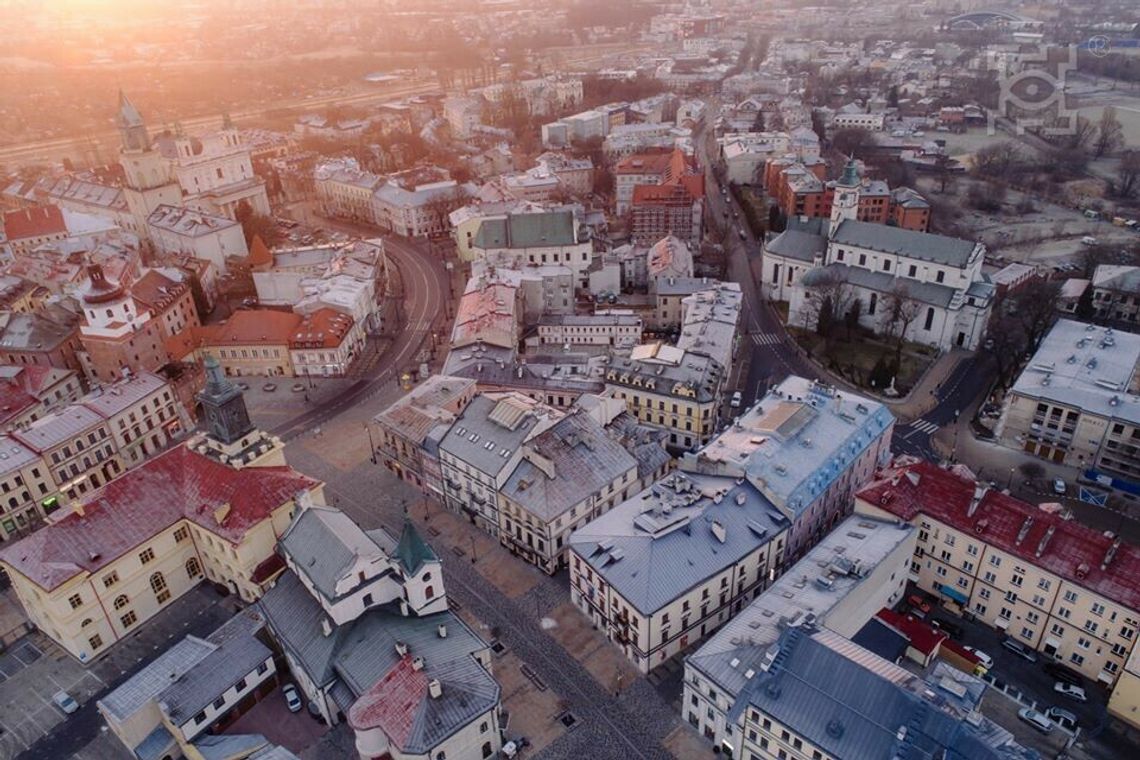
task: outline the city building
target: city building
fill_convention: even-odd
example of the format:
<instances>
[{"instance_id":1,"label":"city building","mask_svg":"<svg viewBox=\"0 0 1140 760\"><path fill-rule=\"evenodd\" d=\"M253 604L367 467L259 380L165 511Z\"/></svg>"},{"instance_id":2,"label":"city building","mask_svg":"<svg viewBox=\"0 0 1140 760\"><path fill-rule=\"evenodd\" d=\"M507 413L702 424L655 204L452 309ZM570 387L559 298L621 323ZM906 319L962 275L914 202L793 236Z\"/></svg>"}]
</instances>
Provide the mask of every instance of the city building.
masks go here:
<instances>
[{"instance_id":1,"label":"city building","mask_svg":"<svg viewBox=\"0 0 1140 760\"><path fill-rule=\"evenodd\" d=\"M1140 339L1138 335L1061 318L1054 325L1007 394L995 433L1002 444L1059 464L1079 467L1085 477L1115 490L1130 501L1140 495L1140 456L1135 444L1140 435L1140 397L1136 367L1140 359Z\"/></svg>"},{"instance_id":2,"label":"city building","mask_svg":"<svg viewBox=\"0 0 1140 760\"><path fill-rule=\"evenodd\" d=\"M577 408L548 429L522 442L520 459L499 490L499 541L514 554L553 574L566 564L566 543L574 529L603 514L642 486L637 459L617 440L610 437L603 423ZM660 460L668 461L664 449L660 447Z\"/></svg>"},{"instance_id":3,"label":"city building","mask_svg":"<svg viewBox=\"0 0 1140 760\"><path fill-rule=\"evenodd\" d=\"M421 237L446 233L449 229L449 214L464 205L477 191L471 183L461 184L455 180L444 170L432 167L422 167L390 176L372 192L372 221L380 227L406 237Z\"/></svg>"},{"instance_id":4,"label":"city building","mask_svg":"<svg viewBox=\"0 0 1140 760\"><path fill-rule=\"evenodd\" d=\"M628 213L632 205L635 187L646 185L652 186L661 185L692 172L683 151L675 150L661 150L630 155L619 161L613 169L615 186L616 214L621 217Z\"/></svg>"},{"instance_id":5,"label":"city building","mask_svg":"<svg viewBox=\"0 0 1140 760\"><path fill-rule=\"evenodd\" d=\"M67 239L69 232L62 210L57 205L46 205L35 207L29 207L4 213L0 227L3 232L5 245L14 257L18 257L30 250L46 243Z\"/></svg>"},{"instance_id":6,"label":"city building","mask_svg":"<svg viewBox=\"0 0 1140 760\"><path fill-rule=\"evenodd\" d=\"M448 607L440 560L407 521L398 540L380 528L366 532L337 510L310 506L298 514L279 544L288 568L257 605L301 692L330 726L346 721L355 736L355 748L360 757L480 760L497 755L502 744L499 685L491 675L490 647Z\"/></svg>"},{"instance_id":7,"label":"city building","mask_svg":"<svg viewBox=\"0 0 1140 760\"><path fill-rule=\"evenodd\" d=\"M644 424L660 427L668 432L671 448L689 450L711 439L719 418L718 408L726 378L724 367L712 358L658 342L636 346L628 357L614 357L604 368L607 393L624 402L632 415Z\"/></svg>"},{"instance_id":8,"label":"city building","mask_svg":"<svg viewBox=\"0 0 1140 760\"><path fill-rule=\"evenodd\" d=\"M1 435L0 440L0 450L6 457L0 461L0 487L3 491L3 496L0 500L0 537L5 541L11 541L41 527L44 519L61 507L57 489L49 473L49 469L40 454L9 435Z\"/></svg>"},{"instance_id":9,"label":"city building","mask_svg":"<svg viewBox=\"0 0 1140 760\"><path fill-rule=\"evenodd\" d=\"M776 567L782 565L788 522L753 485L728 478L674 472L577 529L569 538L571 601L644 673L697 642L726 622L767 586Z\"/></svg>"},{"instance_id":10,"label":"city building","mask_svg":"<svg viewBox=\"0 0 1140 760\"><path fill-rule=\"evenodd\" d=\"M469 245L474 256L498 267L520 270L532 265L544 266L549 265L564 266L572 271L575 287L588 287L588 270L594 258L593 241L587 229L578 223L573 211L568 209L520 213L507 213L500 217L483 218Z\"/></svg>"},{"instance_id":11,"label":"city building","mask_svg":"<svg viewBox=\"0 0 1140 760\"><path fill-rule=\"evenodd\" d=\"M6 431L23 427L48 413L77 400L83 391L79 375L76 371L36 366L0 365L0 428Z\"/></svg>"},{"instance_id":12,"label":"city building","mask_svg":"<svg viewBox=\"0 0 1140 760\"><path fill-rule=\"evenodd\" d=\"M363 332L351 316L328 307L322 307L304 316L289 342L289 358L294 376L342 377L347 375L352 362L362 351L366 340Z\"/></svg>"},{"instance_id":13,"label":"city building","mask_svg":"<svg viewBox=\"0 0 1140 760\"><path fill-rule=\"evenodd\" d=\"M443 504L448 510L466 517L476 526L494 536L498 536L501 522L499 493L523 457L525 443L555 425L564 417L564 413L518 393L487 393L475 396L456 417L450 428L438 441L438 448L444 497Z\"/></svg>"},{"instance_id":14,"label":"city building","mask_svg":"<svg viewBox=\"0 0 1140 760\"><path fill-rule=\"evenodd\" d=\"M884 405L870 399L797 376L788 376L698 451L684 455L680 465L683 470L747 479L791 522L786 557L792 562L829 533L851 511L852 495L873 476L876 469L888 461L894 418Z\"/></svg>"},{"instance_id":15,"label":"city building","mask_svg":"<svg viewBox=\"0 0 1140 760\"><path fill-rule=\"evenodd\" d=\"M681 709L683 717L716 747L733 758L747 758L749 754L741 752L746 720L760 723L748 706L758 684L764 681L779 651L777 646L787 631L813 624L844 640L852 638L878 610L895 605L903 596L916 539L914 529L906 525L854 515L842 522L809 552L766 587L695 652L685 658ZM864 757L858 753L828 752L827 757ZM757 749L756 757L777 757L774 752L762 753ZM791 758L797 750L791 746L785 753Z\"/></svg>"},{"instance_id":16,"label":"city building","mask_svg":"<svg viewBox=\"0 0 1140 760\"><path fill-rule=\"evenodd\" d=\"M733 361L738 345L737 331L739 327L743 303L743 295L738 283L726 283L717 282L712 286L681 299L683 311L680 333L676 344L677 348L690 353L703 354L717 361L725 370L726 375L731 375Z\"/></svg>"},{"instance_id":17,"label":"city building","mask_svg":"<svg viewBox=\"0 0 1140 760\"><path fill-rule=\"evenodd\" d=\"M443 485L437 448L429 443L434 437L436 443L475 396L476 383L473 379L434 374L376 416L372 421L379 430L375 452L384 466L406 481L428 493L442 504L443 498Z\"/></svg>"},{"instance_id":18,"label":"city building","mask_svg":"<svg viewBox=\"0 0 1140 760\"><path fill-rule=\"evenodd\" d=\"M241 132L234 127L227 116L218 130L191 136L178 134L171 140L165 140L163 147L173 164L174 173L182 190L183 204L215 216L238 219L244 214L270 215L271 211L265 186L265 181L256 175L253 169L250 149L243 142Z\"/></svg>"},{"instance_id":19,"label":"city building","mask_svg":"<svg viewBox=\"0 0 1140 760\"><path fill-rule=\"evenodd\" d=\"M1134 330L1140 310L1140 267L1124 265L1101 264L1095 268L1091 280L1094 315L1098 321L1118 324L1126 329Z\"/></svg>"},{"instance_id":20,"label":"city building","mask_svg":"<svg viewBox=\"0 0 1140 760\"><path fill-rule=\"evenodd\" d=\"M48 311L41 309L34 312L0 312L0 361L7 365L34 366L83 371L79 356L83 350L80 335L79 320L71 313L61 309Z\"/></svg>"},{"instance_id":21,"label":"city building","mask_svg":"<svg viewBox=\"0 0 1140 760\"><path fill-rule=\"evenodd\" d=\"M181 207L183 195L170 162L151 141L146 125L141 115L124 93L119 91L119 108L115 119L120 135L119 161L125 176L123 191L128 208L134 219L133 230L142 237L149 238L148 218L161 206Z\"/></svg>"},{"instance_id":22,"label":"city building","mask_svg":"<svg viewBox=\"0 0 1140 760\"><path fill-rule=\"evenodd\" d=\"M130 295L140 313L149 313L151 319L157 321L161 328L163 339L167 340L189 329L197 327L201 324L190 278L175 268L151 269L130 285Z\"/></svg>"},{"instance_id":23,"label":"city building","mask_svg":"<svg viewBox=\"0 0 1140 760\"><path fill-rule=\"evenodd\" d=\"M299 314L271 309L236 310L222 323L194 328L186 341L167 341L172 358L178 360L193 360L206 353L216 356L227 376L247 376L292 377L296 374L291 351L294 339L306 318Z\"/></svg>"},{"instance_id":24,"label":"city building","mask_svg":"<svg viewBox=\"0 0 1140 760\"><path fill-rule=\"evenodd\" d=\"M153 318L149 310L141 309L126 288L107 279L101 267L95 263L88 267L88 280L80 296L84 320L80 328L80 338L83 350L78 356L91 383L109 383L129 372L139 372L155 370L167 363L162 322Z\"/></svg>"},{"instance_id":25,"label":"city building","mask_svg":"<svg viewBox=\"0 0 1140 760\"><path fill-rule=\"evenodd\" d=\"M610 313L589 315L551 315L542 317L537 326L539 343L543 346L580 346L607 347L619 349L630 349L640 342L642 331L642 319L632 314Z\"/></svg>"},{"instance_id":26,"label":"city building","mask_svg":"<svg viewBox=\"0 0 1140 760\"><path fill-rule=\"evenodd\" d=\"M358 222L376 223L373 205L373 193L382 182L381 177L361 169L357 161L351 158L340 158L325 161L316 165L313 171L315 195L322 214Z\"/></svg>"},{"instance_id":27,"label":"city building","mask_svg":"<svg viewBox=\"0 0 1140 760\"><path fill-rule=\"evenodd\" d=\"M1111 690L1133 650L1140 619L1140 594L1134 580L1140 569L1140 548L1015 498L963 474L925 462L900 463L857 495L856 510L861 514L904 521L917 529L917 543L908 574L919 587L937 597L946 608L990 625L1026 647L1067 666Z\"/></svg>"},{"instance_id":28,"label":"city building","mask_svg":"<svg viewBox=\"0 0 1140 760\"><path fill-rule=\"evenodd\" d=\"M84 662L100 656L204 578L225 586L246 601L257 599L282 567L273 548L290 521L298 502L322 503L324 485L285 466L280 443L252 427L240 392L223 377L215 361L207 363L210 381L201 396L208 427L201 442L173 447L106 483L91 477L95 490L87 489L41 529L0 549L0 563L30 621L74 657ZM87 438L105 458L111 456L109 422ZM77 439L47 452L93 451ZM68 413L84 412L99 420L93 411L76 404ZM26 440L34 442L50 431L41 431Z\"/></svg>"},{"instance_id":29,"label":"city building","mask_svg":"<svg viewBox=\"0 0 1140 760\"><path fill-rule=\"evenodd\" d=\"M245 257L248 253L242 225L233 219L220 215L214 215L194 208L166 205L158 205L146 219L149 236L158 254L164 256L188 256L209 261L221 273L227 273L227 258L232 257Z\"/></svg>"},{"instance_id":30,"label":"city building","mask_svg":"<svg viewBox=\"0 0 1140 760\"><path fill-rule=\"evenodd\" d=\"M213 742L222 739L219 734L261 700L275 690L279 680L273 653L259 637L264 635L264 619L256 610L248 609L239 613L205 638L188 635L152 660L96 703L99 712L114 735L135 757L212 757ZM231 742L240 742L242 757L268 744L262 735L229 735L223 738Z\"/></svg>"},{"instance_id":31,"label":"city building","mask_svg":"<svg viewBox=\"0 0 1140 760\"><path fill-rule=\"evenodd\" d=\"M789 301L789 324L814 330L823 307L838 304L845 315L855 300L861 302L859 324L878 334L901 333L906 340L946 351L958 347L975 350L983 341L994 296L994 288L981 271L986 247L979 243L857 220L861 185L854 162L849 162L842 178L837 181L830 219L810 220L803 224L790 224L787 230L765 241L762 269L762 289L770 298Z\"/></svg>"},{"instance_id":32,"label":"city building","mask_svg":"<svg viewBox=\"0 0 1140 760\"><path fill-rule=\"evenodd\" d=\"M451 129L451 136L460 140L468 139L473 135L475 127L481 123L482 118L483 102L477 97L451 96L444 99L443 104L443 117Z\"/></svg>"}]
</instances>

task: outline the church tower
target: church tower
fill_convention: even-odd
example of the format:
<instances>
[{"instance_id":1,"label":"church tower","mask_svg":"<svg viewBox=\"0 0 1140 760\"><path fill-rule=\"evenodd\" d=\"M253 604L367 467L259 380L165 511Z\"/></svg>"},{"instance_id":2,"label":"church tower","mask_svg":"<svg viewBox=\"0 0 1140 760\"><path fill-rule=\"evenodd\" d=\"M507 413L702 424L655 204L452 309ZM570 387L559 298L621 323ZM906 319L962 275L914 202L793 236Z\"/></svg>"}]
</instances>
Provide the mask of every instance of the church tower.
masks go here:
<instances>
[{"instance_id":1,"label":"church tower","mask_svg":"<svg viewBox=\"0 0 1140 760\"><path fill-rule=\"evenodd\" d=\"M841 178L836 182L830 217L829 238L833 237L844 220L857 220L860 194L860 179L857 167L853 158L849 158Z\"/></svg>"},{"instance_id":2,"label":"church tower","mask_svg":"<svg viewBox=\"0 0 1140 760\"><path fill-rule=\"evenodd\" d=\"M206 429L204 438L193 446L197 452L237 469L253 466L285 466L283 444L279 439L256 428L250 419L242 391L229 381L216 358L208 354L203 361L206 377L205 388L197 395Z\"/></svg>"},{"instance_id":3,"label":"church tower","mask_svg":"<svg viewBox=\"0 0 1140 760\"><path fill-rule=\"evenodd\" d=\"M120 91L118 112L116 118L121 140L120 161L125 177L124 193L135 222L134 232L144 239L149 239L150 235L146 223L147 217L160 205L182 206L182 193L174 177L172 165L151 142L145 123L138 111L125 94Z\"/></svg>"}]
</instances>

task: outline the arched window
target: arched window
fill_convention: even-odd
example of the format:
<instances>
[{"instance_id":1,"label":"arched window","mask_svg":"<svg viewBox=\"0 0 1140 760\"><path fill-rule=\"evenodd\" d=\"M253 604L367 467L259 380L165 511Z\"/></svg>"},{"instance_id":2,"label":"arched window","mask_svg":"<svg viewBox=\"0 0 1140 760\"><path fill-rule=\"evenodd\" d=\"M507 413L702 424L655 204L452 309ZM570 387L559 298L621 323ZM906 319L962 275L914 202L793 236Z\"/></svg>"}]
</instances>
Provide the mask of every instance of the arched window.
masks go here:
<instances>
[{"instance_id":1,"label":"arched window","mask_svg":"<svg viewBox=\"0 0 1140 760\"><path fill-rule=\"evenodd\" d=\"M428 585L425 590L425 594L426 598L430 600L434 597L434 589L432 585Z\"/></svg>"},{"instance_id":2,"label":"arched window","mask_svg":"<svg viewBox=\"0 0 1140 760\"><path fill-rule=\"evenodd\" d=\"M92 619L88 618L87 618L83 620L81 624L81 628L87 627L88 626L92 624Z\"/></svg>"},{"instance_id":3,"label":"arched window","mask_svg":"<svg viewBox=\"0 0 1140 760\"><path fill-rule=\"evenodd\" d=\"M482 758L489 758L493 753L492 746L490 742L485 742L482 748Z\"/></svg>"},{"instance_id":4,"label":"arched window","mask_svg":"<svg viewBox=\"0 0 1140 760\"><path fill-rule=\"evenodd\" d=\"M192 579L199 577L202 573L200 564L197 558L191 556L187 561L185 565L186 571L189 577Z\"/></svg>"},{"instance_id":5,"label":"arched window","mask_svg":"<svg viewBox=\"0 0 1140 760\"><path fill-rule=\"evenodd\" d=\"M164 577L161 572L155 572L150 578L150 584L153 591L157 594L166 589L168 587Z\"/></svg>"},{"instance_id":6,"label":"arched window","mask_svg":"<svg viewBox=\"0 0 1140 760\"><path fill-rule=\"evenodd\" d=\"M118 610L124 608L129 602L129 598L125 595L120 595L116 597L113 603L114 609Z\"/></svg>"},{"instance_id":7,"label":"arched window","mask_svg":"<svg viewBox=\"0 0 1140 760\"><path fill-rule=\"evenodd\" d=\"M424 582L430 582L432 578L432 576L430 572L425 572L422 578L423 583Z\"/></svg>"}]
</instances>

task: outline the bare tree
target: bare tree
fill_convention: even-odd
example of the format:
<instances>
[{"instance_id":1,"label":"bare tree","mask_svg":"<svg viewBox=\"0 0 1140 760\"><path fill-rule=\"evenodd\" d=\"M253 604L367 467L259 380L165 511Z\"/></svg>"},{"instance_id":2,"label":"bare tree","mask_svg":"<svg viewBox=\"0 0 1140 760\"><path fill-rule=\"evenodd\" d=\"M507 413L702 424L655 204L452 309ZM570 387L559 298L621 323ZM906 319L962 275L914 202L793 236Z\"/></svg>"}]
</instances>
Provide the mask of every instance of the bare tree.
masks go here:
<instances>
[{"instance_id":1,"label":"bare tree","mask_svg":"<svg viewBox=\"0 0 1140 760\"><path fill-rule=\"evenodd\" d=\"M906 284L899 280L891 292L886 296L883 323L895 343L895 354L894 359L896 370L901 361L902 348L905 343L908 330L921 313L923 304L911 295Z\"/></svg>"},{"instance_id":2,"label":"bare tree","mask_svg":"<svg viewBox=\"0 0 1140 760\"><path fill-rule=\"evenodd\" d=\"M1003 295L994 302L987 333L991 348L987 351L995 363L997 371L997 381L1000 388L1004 389L1009 387L1013 381L1021 358L1026 350L1027 340L1024 328L1013 311L1013 299L1008 295Z\"/></svg>"},{"instance_id":3,"label":"bare tree","mask_svg":"<svg viewBox=\"0 0 1140 760\"><path fill-rule=\"evenodd\" d=\"M461 207L467 200L466 192L460 186L456 186L434 196L424 205L430 217L436 222L435 227L442 231L447 231L450 227L449 216L451 212Z\"/></svg>"},{"instance_id":4,"label":"bare tree","mask_svg":"<svg viewBox=\"0 0 1140 760\"><path fill-rule=\"evenodd\" d=\"M1106 106L1103 110L1098 124L1096 128L1096 134L1092 144L1094 155L1099 158L1120 148L1124 143L1123 128L1117 116L1115 107Z\"/></svg>"},{"instance_id":5,"label":"bare tree","mask_svg":"<svg viewBox=\"0 0 1140 760\"><path fill-rule=\"evenodd\" d=\"M846 271L832 267L815 272L810 280L811 285L805 285L805 298L800 314L801 324L809 328L814 328L819 335L826 338L833 334L834 329L843 323L845 316L849 311L854 294L847 280Z\"/></svg>"},{"instance_id":6,"label":"bare tree","mask_svg":"<svg viewBox=\"0 0 1140 760\"><path fill-rule=\"evenodd\" d=\"M1122 152L1120 159L1120 163L1117 169L1115 188L1116 194L1122 198L1130 198L1140 190L1140 150L1132 149Z\"/></svg>"},{"instance_id":7,"label":"bare tree","mask_svg":"<svg viewBox=\"0 0 1140 760\"><path fill-rule=\"evenodd\" d=\"M1031 354L1037 350L1042 340L1057 318L1056 306L1059 298L1061 287L1061 282L1037 278L1027 283L1018 290L1015 300L1015 313L1025 333L1027 351Z\"/></svg>"}]
</instances>

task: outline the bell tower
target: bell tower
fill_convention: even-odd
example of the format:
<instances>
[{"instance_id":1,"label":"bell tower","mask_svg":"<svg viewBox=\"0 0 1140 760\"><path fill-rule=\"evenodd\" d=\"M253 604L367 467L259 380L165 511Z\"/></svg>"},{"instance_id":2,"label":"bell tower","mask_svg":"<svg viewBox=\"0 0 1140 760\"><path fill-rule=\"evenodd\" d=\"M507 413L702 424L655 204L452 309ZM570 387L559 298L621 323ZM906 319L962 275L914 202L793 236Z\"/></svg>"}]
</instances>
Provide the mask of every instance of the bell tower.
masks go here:
<instances>
[{"instance_id":1,"label":"bell tower","mask_svg":"<svg viewBox=\"0 0 1140 760\"><path fill-rule=\"evenodd\" d=\"M285 464L281 440L255 428L249 416L242 391L227 378L218 360L210 354L203 361L206 378L205 388L196 396L201 405L206 429L204 438L194 447L198 452L235 468L251 466L280 466Z\"/></svg>"},{"instance_id":2,"label":"bell tower","mask_svg":"<svg viewBox=\"0 0 1140 760\"><path fill-rule=\"evenodd\" d=\"M150 214L160 205L180 206L182 199L181 189L175 180L171 164L151 142L146 125L141 115L125 94L120 90L116 121L121 137L120 161L125 177L124 194L135 221L135 233L146 240L150 237L146 222Z\"/></svg>"},{"instance_id":3,"label":"bell tower","mask_svg":"<svg viewBox=\"0 0 1140 760\"><path fill-rule=\"evenodd\" d=\"M860 194L860 179L857 166L853 157L850 157L840 178L835 185L830 217L829 238L834 236L836 231L844 220L857 220Z\"/></svg>"}]
</instances>

